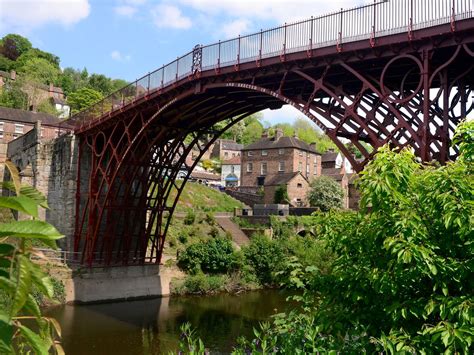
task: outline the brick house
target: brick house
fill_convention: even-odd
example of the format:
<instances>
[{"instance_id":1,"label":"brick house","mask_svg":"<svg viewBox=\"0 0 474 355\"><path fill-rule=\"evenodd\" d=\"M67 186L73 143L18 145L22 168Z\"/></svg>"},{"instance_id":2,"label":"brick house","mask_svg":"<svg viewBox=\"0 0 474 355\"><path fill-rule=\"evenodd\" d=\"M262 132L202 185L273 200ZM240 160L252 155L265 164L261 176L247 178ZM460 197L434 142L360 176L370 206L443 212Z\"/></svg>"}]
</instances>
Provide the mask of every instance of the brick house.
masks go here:
<instances>
[{"instance_id":1,"label":"brick house","mask_svg":"<svg viewBox=\"0 0 474 355\"><path fill-rule=\"evenodd\" d=\"M321 175L321 154L316 151L314 143L310 145L300 140L296 137L284 137L282 129L277 129L274 137L269 137L267 133L264 133L259 141L244 147L242 150L242 159L241 186L264 186L266 196L265 201L273 201L273 193L277 186L283 184L287 185L288 195L291 203L297 205L306 205L305 197L308 189L308 182L315 177Z\"/></svg>"},{"instance_id":2,"label":"brick house","mask_svg":"<svg viewBox=\"0 0 474 355\"><path fill-rule=\"evenodd\" d=\"M39 121L41 122L41 138L46 140L56 138L59 134L59 130L58 125L60 121L57 117L49 114L13 109L4 107L0 107L0 167L1 165L0 177L3 181L3 168L6 157L8 143L33 129L34 125Z\"/></svg>"}]
</instances>

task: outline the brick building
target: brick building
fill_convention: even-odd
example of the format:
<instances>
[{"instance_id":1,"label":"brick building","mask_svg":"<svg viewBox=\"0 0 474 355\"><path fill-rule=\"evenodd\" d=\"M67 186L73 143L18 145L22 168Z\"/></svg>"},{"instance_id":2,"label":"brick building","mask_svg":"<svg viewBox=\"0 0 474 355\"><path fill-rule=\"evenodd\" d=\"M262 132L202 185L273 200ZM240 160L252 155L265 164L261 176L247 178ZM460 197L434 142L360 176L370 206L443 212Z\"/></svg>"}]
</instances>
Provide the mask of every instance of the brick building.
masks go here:
<instances>
[{"instance_id":1,"label":"brick building","mask_svg":"<svg viewBox=\"0 0 474 355\"><path fill-rule=\"evenodd\" d=\"M260 140L243 148L242 152L241 186L263 186L265 190L265 201L273 201L273 193L277 186L284 184L287 185L288 196L292 205L306 205L305 197L308 189L308 184L311 179L317 176L321 175L321 154L316 151L314 143L310 145L300 140L296 137L284 137L282 129L277 129L274 137L269 137L266 132Z\"/></svg>"},{"instance_id":2,"label":"brick building","mask_svg":"<svg viewBox=\"0 0 474 355\"><path fill-rule=\"evenodd\" d=\"M234 140L218 139L213 146L210 154L210 158L216 158L222 160L228 160L240 156L243 145L235 142Z\"/></svg>"},{"instance_id":3,"label":"brick building","mask_svg":"<svg viewBox=\"0 0 474 355\"><path fill-rule=\"evenodd\" d=\"M40 113L15 109L0 107L0 177L3 181L3 169L6 158L8 143L32 130L38 120L41 122L41 139L47 140L52 139L57 137L59 133L58 125L60 121L57 117L44 113Z\"/></svg>"}]
</instances>

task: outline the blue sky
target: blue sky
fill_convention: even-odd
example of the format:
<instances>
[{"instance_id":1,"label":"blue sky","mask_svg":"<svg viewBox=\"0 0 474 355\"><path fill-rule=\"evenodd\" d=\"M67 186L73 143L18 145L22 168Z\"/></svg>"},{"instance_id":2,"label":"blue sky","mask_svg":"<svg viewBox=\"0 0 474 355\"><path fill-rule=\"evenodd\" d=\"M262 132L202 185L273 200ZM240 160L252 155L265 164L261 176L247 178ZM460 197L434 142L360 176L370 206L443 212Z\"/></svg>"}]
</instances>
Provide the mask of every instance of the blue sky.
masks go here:
<instances>
[{"instance_id":1,"label":"blue sky","mask_svg":"<svg viewBox=\"0 0 474 355\"><path fill-rule=\"evenodd\" d=\"M34 46L57 55L61 58L61 67L87 68L90 73L101 73L113 78L120 78L131 81L155 69L192 49L197 44L206 44L257 31L291 21L329 12L344 7L351 7L360 4L361 0L239 0L101 0L0 0L0 36L10 33L19 33L29 38ZM301 115L294 109L284 106L283 109L265 113L265 119L274 122L289 121Z\"/></svg>"}]
</instances>

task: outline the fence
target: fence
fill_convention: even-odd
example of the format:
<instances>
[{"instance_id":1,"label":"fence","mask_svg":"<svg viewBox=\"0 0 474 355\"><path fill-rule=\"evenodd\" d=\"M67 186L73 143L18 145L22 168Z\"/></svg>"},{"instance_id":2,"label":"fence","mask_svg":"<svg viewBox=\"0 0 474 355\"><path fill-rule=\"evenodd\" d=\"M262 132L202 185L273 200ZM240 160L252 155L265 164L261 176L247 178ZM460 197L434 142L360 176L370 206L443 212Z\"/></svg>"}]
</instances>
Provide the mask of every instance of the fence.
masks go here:
<instances>
[{"instance_id":1,"label":"fence","mask_svg":"<svg viewBox=\"0 0 474 355\"><path fill-rule=\"evenodd\" d=\"M340 47L345 43L368 39L372 45L377 37L406 32L410 38L412 31L437 25L450 23L454 29L456 21L471 18L473 14L474 0L374 0L374 2L366 5L338 11L322 16L312 18L244 36L204 46L196 46L193 50L117 91L89 108L74 115L69 121L72 125L82 124L115 110L119 109L139 98L166 87L184 78L193 76L195 73L208 70L218 70L224 67L234 66L238 69L239 64L254 62L258 65L261 59L278 56L284 61L286 54L305 51L310 55L313 49L330 46Z\"/></svg>"}]
</instances>

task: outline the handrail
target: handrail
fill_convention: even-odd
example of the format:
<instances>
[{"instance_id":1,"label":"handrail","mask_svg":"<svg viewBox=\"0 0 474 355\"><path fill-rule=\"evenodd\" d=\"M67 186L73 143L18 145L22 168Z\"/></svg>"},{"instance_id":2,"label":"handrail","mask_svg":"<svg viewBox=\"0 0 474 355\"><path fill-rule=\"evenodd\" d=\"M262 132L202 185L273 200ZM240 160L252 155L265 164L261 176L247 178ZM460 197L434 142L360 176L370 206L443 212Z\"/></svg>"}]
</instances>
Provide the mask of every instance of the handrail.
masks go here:
<instances>
[{"instance_id":1,"label":"handrail","mask_svg":"<svg viewBox=\"0 0 474 355\"><path fill-rule=\"evenodd\" d=\"M353 8L339 10L329 14L287 24L251 34L203 46L199 45L186 54L125 86L84 110L72 116L64 125L77 127L95 119L119 110L138 99L165 88L187 77L192 79L202 71L214 70L218 73L221 68L234 66L237 71L241 64L255 61L259 66L259 61L265 58L280 56L280 61L285 61L288 54L306 50L310 57L314 49L336 45L337 50L341 51L345 43L368 40L371 46L375 46L377 37L406 32L410 41L413 31L437 25L450 23L454 32L456 21L473 17L474 6L473 0L375 0L371 3Z\"/></svg>"}]
</instances>

